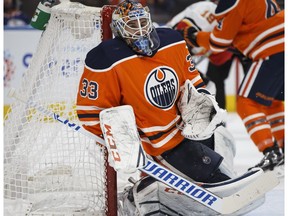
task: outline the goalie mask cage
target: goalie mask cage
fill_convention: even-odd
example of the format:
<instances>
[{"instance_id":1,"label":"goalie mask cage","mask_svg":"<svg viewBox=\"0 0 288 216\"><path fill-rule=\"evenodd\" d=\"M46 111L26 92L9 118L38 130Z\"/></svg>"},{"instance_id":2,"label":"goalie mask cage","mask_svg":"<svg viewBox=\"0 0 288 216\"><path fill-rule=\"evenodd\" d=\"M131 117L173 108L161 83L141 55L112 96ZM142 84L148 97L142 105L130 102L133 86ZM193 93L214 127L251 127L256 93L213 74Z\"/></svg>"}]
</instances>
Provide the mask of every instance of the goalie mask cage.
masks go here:
<instances>
[{"instance_id":1,"label":"goalie mask cage","mask_svg":"<svg viewBox=\"0 0 288 216\"><path fill-rule=\"evenodd\" d=\"M116 175L113 169L107 165L107 156L106 149L97 144L92 140L30 107L25 103L15 100L11 107L4 123L4 208L5 216L31 215L38 216L68 216L108 215L113 216L117 215L117 198ZM74 2L64 1L52 8L51 17L47 26L41 37L29 68L24 74L21 86L15 91L27 102L31 100L36 103L63 117L79 124L75 110L75 103L78 87L78 83L83 70L85 57L88 51L104 40L112 37L109 25L114 6L106 6L102 8L90 7Z\"/></svg>"}]
</instances>

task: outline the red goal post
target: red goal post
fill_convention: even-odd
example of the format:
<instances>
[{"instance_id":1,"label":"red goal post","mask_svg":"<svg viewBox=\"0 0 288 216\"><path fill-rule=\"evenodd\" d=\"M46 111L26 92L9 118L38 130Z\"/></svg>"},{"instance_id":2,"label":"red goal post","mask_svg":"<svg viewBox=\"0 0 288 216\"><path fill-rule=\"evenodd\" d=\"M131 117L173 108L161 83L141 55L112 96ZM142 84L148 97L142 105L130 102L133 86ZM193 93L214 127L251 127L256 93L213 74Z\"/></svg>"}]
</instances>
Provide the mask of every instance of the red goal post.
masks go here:
<instances>
[{"instance_id":1,"label":"red goal post","mask_svg":"<svg viewBox=\"0 0 288 216\"><path fill-rule=\"evenodd\" d=\"M108 166L106 149L96 144L95 141L78 133L46 116L21 101L13 101L4 122L4 215L22 215L47 216L54 215L77 216L104 215L113 216L117 215L117 183L115 170ZM46 29L43 33L28 69L23 76L21 85L16 91L26 101L32 101L80 125L75 110L75 100L77 93L78 83L83 70L85 57L88 51L104 40L112 38L112 34L110 28L111 16L114 6L105 6L101 8L91 7L75 2L63 1L58 5L53 6L50 19Z\"/></svg>"}]
</instances>

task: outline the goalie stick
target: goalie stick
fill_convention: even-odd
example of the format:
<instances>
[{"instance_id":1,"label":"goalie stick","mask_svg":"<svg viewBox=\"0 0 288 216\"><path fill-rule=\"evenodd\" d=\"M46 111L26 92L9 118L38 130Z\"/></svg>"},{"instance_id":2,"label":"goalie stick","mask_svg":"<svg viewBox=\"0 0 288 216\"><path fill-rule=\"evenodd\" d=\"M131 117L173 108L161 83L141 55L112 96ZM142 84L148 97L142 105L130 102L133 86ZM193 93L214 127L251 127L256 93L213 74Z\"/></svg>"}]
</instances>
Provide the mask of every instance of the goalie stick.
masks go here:
<instances>
[{"instance_id":1,"label":"goalie stick","mask_svg":"<svg viewBox=\"0 0 288 216\"><path fill-rule=\"evenodd\" d=\"M228 215L238 211L260 197L273 188L278 185L279 181L273 173L265 173L260 169L255 170L245 176L241 180L254 175L254 174L259 175L254 181L232 195L221 197L198 185L197 183L191 182L162 166L147 158L147 164L139 170L147 174L182 193L205 206L223 215ZM15 89L11 89L8 95L34 108L43 114L48 116L54 119L76 131L81 133L86 136L105 146L106 146L105 141L98 136L87 131L79 125L76 124L67 119L63 118L58 114L51 111L32 101L27 102L19 96L16 93Z\"/></svg>"}]
</instances>

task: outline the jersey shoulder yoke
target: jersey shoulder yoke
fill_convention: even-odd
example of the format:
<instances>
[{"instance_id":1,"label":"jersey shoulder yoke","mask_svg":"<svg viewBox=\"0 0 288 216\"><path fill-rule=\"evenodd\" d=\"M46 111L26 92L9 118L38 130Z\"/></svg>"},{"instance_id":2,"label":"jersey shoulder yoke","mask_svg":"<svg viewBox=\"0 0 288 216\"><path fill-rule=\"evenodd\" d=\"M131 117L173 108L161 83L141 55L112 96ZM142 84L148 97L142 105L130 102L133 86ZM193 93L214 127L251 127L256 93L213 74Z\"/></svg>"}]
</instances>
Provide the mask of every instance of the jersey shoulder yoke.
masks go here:
<instances>
[{"instance_id":1,"label":"jersey shoulder yoke","mask_svg":"<svg viewBox=\"0 0 288 216\"><path fill-rule=\"evenodd\" d=\"M241 0L220 0L217 6L215 11L215 15L222 15L230 11L236 7L240 1Z\"/></svg>"},{"instance_id":2,"label":"jersey shoulder yoke","mask_svg":"<svg viewBox=\"0 0 288 216\"><path fill-rule=\"evenodd\" d=\"M89 67L93 69L99 70L103 70L108 68L118 61L134 55L136 54L127 46L125 42L120 39L116 38L113 39L101 42L100 44L88 52L87 56L86 54L85 64Z\"/></svg>"},{"instance_id":3,"label":"jersey shoulder yoke","mask_svg":"<svg viewBox=\"0 0 288 216\"><path fill-rule=\"evenodd\" d=\"M169 28L161 27L156 29L160 40L160 47L158 48L161 48L171 44L179 42L184 40L180 34L180 33L175 30Z\"/></svg>"}]
</instances>

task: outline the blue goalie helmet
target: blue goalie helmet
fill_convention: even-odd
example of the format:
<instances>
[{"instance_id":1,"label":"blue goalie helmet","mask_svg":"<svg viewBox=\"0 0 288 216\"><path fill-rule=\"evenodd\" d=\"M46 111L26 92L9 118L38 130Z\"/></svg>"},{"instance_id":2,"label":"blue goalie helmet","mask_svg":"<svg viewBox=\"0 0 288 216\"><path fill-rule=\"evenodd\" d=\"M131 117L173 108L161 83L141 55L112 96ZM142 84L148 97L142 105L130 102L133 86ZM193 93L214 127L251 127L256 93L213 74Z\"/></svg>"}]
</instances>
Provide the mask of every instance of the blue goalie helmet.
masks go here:
<instances>
[{"instance_id":1,"label":"blue goalie helmet","mask_svg":"<svg viewBox=\"0 0 288 216\"><path fill-rule=\"evenodd\" d=\"M113 13L112 16L111 28L113 33L116 37L121 37L132 49L135 53L142 55L151 56L155 50L159 47L160 41L157 33L152 23L151 18L148 7L144 7L139 3L134 2L127 0L119 4Z\"/></svg>"}]
</instances>

